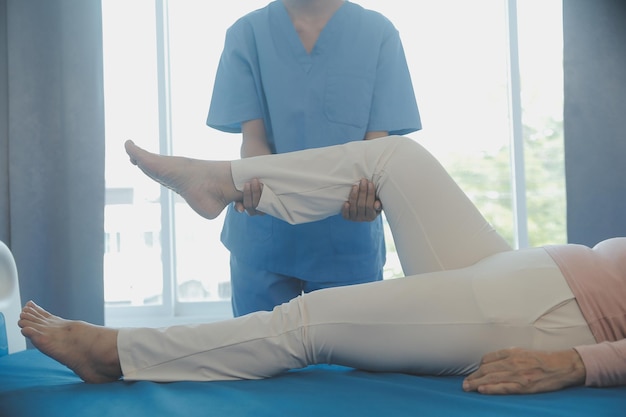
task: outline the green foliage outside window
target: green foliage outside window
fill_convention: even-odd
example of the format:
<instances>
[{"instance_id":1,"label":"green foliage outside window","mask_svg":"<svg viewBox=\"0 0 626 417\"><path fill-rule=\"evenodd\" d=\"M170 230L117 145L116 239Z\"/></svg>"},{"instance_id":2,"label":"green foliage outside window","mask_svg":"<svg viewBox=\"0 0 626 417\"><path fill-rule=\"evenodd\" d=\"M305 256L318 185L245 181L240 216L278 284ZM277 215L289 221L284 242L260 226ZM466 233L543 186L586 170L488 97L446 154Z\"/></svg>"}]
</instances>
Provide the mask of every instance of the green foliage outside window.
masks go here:
<instances>
[{"instance_id":1,"label":"green foliage outside window","mask_svg":"<svg viewBox=\"0 0 626 417\"><path fill-rule=\"evenodd\" d=\"M550 119L544 122L540 129L524 125L525 171L526 178L529 245L534 246L565 243L567 239L566 234L566 211L562 122ZM507 145L494 154L471 155L454 155L446 167L450 173L501 235L513 244L514 239L512 205L510 150Z\"/></svg>"}]
</instances>

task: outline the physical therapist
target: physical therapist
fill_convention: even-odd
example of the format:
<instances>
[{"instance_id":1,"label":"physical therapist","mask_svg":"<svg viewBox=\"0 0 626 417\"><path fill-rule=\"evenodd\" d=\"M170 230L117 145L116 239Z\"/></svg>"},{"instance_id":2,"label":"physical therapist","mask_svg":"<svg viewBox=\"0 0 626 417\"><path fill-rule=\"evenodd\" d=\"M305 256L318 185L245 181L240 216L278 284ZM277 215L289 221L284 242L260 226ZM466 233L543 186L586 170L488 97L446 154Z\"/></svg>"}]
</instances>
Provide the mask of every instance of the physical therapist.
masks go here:
<instances>
[{"instance_id":1,"label":"physical therapist","mask_svg":"<svg viewBox=\"0 0 626 417\"><path fill-rule=\"evenodd\" d=\"M241 158L295 151L394 135L404 135L421 129L421 121L399 32L389 20L381 14L348 1L336 0L277 0L240 18L228 29L217 73L207 121L208 126L222 131L242 134ZM230 259L233 314L237 316L260 310L269 310L301 294L318 289L381 280L385 257L385 246L379 201L375 201L373 184L366 199L371 203L365 213L356 213L346 207L343 214L310 224L292 225L270 216L256 215L252 204L229 207L220 239L230 252ZM245 186L251 202L260 194L260 184L253 182Z\"/></svg>"}]
</instances>

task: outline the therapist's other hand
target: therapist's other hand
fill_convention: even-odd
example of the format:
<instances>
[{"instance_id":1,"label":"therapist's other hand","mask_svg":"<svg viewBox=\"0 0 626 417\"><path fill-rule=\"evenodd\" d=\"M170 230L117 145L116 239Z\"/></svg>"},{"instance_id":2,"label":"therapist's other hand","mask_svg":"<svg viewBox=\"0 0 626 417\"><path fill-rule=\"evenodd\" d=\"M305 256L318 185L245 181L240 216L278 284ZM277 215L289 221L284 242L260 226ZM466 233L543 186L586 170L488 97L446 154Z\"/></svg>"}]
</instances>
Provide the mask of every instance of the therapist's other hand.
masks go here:
<instances>
[{"instance_id":1,"label":"therapist's other hand","mask_svg":"<svg viewBox=\"0 0 626 417\"><path fill-rule=\"evenodd\" d=\"M348 199L344 204L342 208L342 215L344 219L357 222L370 222L376 219L378 215L382 212L382 202L377 199L374 183L363 178L359 183L354 185L351 190Z\"/></svg>"},{"instance_id":2,"label":"therapist's other hand","mask_svg":"<svg viewBox=\"0 0 626 417\"><path fill-rule=\"evenodd\" d=\"M535 351L517 348L512 348L489 353L484 356L478 369L464 380L462 388L466 391L476 391L482 394L523 394L555 391L571 386L584 384L586 375L585 367L578 353L573 349L555 352Z\"/></svg>"},{"instance_id":3,"label":"therapist's other hand","mask_svg":"<svg viewBox=\"0 0 626 417\"><path fill-rule=\"evenodd\" d=\"M247 214L252 216L257 215L262 215L266 214L255 209L257 208L259 203L263 187L263 184L257 179L252 179L251 181L244 184L243 193L243 201L235 202L235 208L239 213L247 212Z\"/></svg>"}]
</instances>

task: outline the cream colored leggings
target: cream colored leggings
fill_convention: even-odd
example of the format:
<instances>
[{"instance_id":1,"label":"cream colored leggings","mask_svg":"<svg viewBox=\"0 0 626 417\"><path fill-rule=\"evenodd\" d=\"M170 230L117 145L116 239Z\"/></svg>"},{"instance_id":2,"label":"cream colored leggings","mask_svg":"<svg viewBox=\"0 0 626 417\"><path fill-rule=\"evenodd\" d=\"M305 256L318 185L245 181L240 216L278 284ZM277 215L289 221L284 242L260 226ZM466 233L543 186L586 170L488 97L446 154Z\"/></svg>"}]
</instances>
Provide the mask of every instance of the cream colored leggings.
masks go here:
<instances>
[{"instance_id":1,"label":"cream colored leggings","mask_svg":"<svg viewBox=\"0 0 626 417\"><path fill-rule=\"evenodd\" d=\"M370 141L353 142L345 145L233 161L231 168L236 187L240 188L250 179L259 178L264 185L259 210L292 223L312 221L338 213L352 186L364 177L373 181L383 205L406 277L393 280L316 291L297 298L268 312L260 312L223 322L155 329L121 329L118 338L118 350L125 380L158 381L252 379L270 377L286 370L321 363L330 363L377 371L392 371L434 375L465 374L474 370L485 353L502 348L515 346L536 349L556 350L595 342L570 290L557 266L543 248L513 251L493 229L435 159L413 140L401 137L389 137Z\"/></svg>"}]
</instances>

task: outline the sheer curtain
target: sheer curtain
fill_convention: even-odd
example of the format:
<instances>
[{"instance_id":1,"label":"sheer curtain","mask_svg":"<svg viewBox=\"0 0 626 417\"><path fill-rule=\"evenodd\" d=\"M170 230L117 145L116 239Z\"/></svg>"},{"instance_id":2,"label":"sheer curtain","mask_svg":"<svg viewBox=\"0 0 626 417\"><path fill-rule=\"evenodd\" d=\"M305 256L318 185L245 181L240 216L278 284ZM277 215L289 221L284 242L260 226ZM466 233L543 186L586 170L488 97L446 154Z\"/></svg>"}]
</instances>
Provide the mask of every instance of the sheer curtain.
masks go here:
<instances>
[{"instance_id":1,"label":"sheer curtain","mask_svg":"<svg viewBox=\"0 0 626 417\"><path fill-rule=\"evenodd\" d=\"M102 77L101 5L99 0L0 0L0 239L10 247L16 259L23 301L31 299L64 316L100 323L104 322L102 271L103 247L104 179L104 115Z\"/></svg>"}]
</instances>

